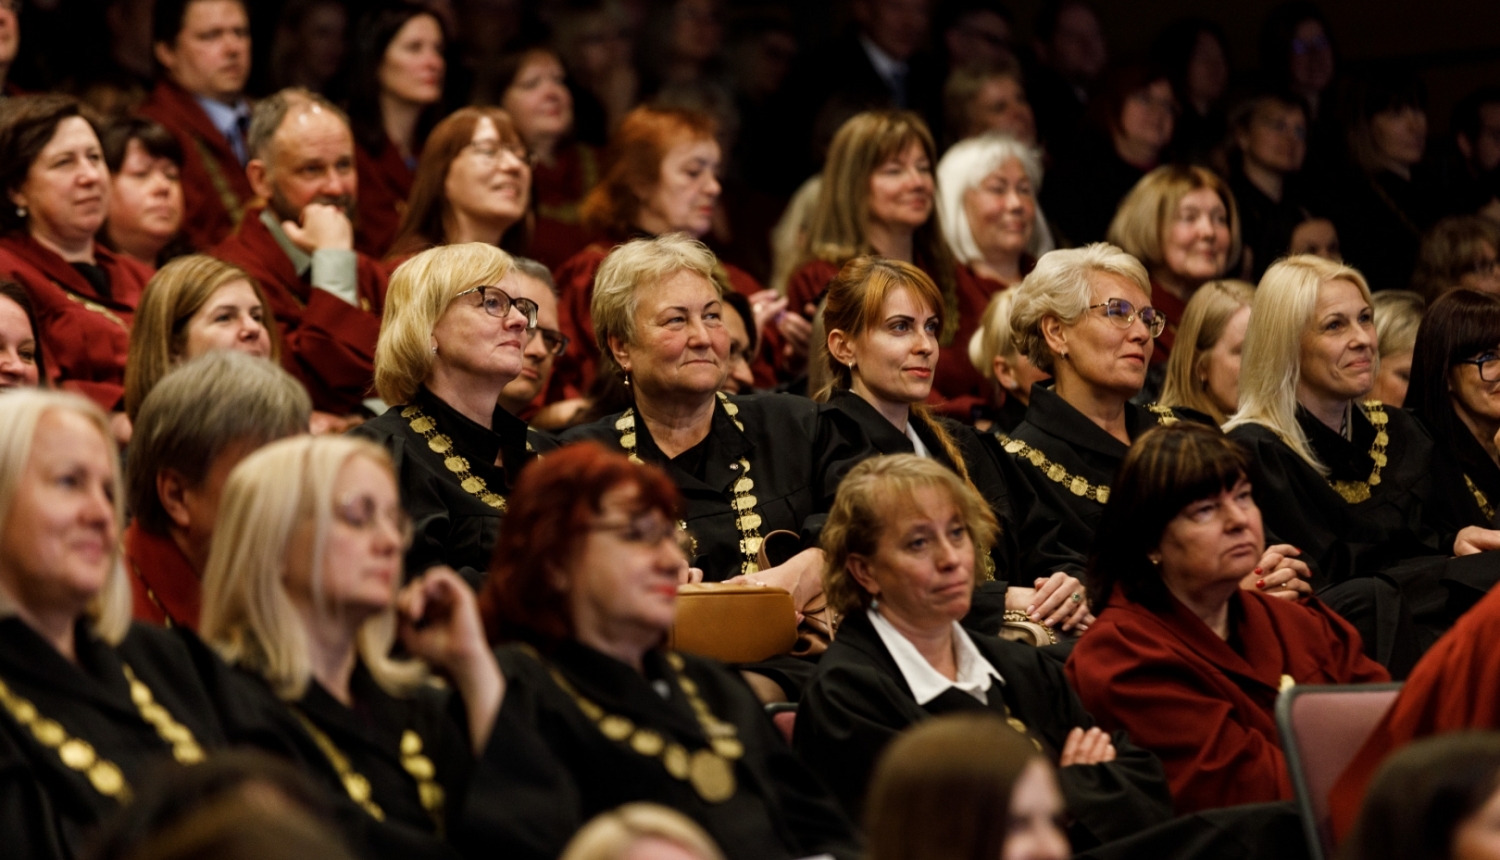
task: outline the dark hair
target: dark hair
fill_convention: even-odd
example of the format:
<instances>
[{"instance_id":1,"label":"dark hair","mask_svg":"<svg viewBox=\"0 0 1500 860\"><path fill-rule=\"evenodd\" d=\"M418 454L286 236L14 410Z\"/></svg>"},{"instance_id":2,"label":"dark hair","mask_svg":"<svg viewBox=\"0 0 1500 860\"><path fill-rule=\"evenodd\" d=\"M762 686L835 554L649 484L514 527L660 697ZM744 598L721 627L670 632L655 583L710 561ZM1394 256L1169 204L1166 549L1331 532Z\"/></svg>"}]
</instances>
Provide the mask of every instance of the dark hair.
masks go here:
<instances>
[{"instance_id":1,"label":"dark hair","mask_svg":"<svg viewBox=\"0 0 1500 860\"><path fill-rule=\"evenodd\" d=\"M553 581L556 572L577 557L592 518L600 513L603 495L627 484L639 490L636 504L639 511L659 510L675 521L680 516L681 496L670 478L656 466L634 462L594 441L571 445L534 462L523 472L510 498L509 509L501 525L487 579L478 599L491 643L520 640L548 649L573 636L575 629L567 596Z\"/></svg>"},{"instance_id":2,"label":"dark hair","mask_svg":"<svg viewBox=\"0 0 1500 860\"><path fill-rule=\"evenodd\" d=\"M1311 113L1305 100L1291 91L1275 87L1256 87L1245 92L1237 97L1227 112L1226 123L1231 132L1242 133L1248 131L1257 112L1267 105L1276 105L1301 111L1305 120L1311 122ZM1229 143L1232 148L1238 150L1238 143L1232 136Z\"/></svg>"},{"instance_id":3,"label":"dark hair","mask_svg":"<svg viewBox=\"0 0 1500 860\"><path fill-rule=\"evenodd\" d=\"M1016 22L1014 12L997 0L950 0L939 5L934 12L931 32L939 37L952 27L962 22L965 18L978 13L989 12L999 16L1014 30Z\"/></svg>"},{"instance_id":4,"label":"dark hair","mask_svg":"<svg viewBox=\"0 0 1500 860\"><path fill-rule=\"evenodd\" d=\"M514 83L517 77L531 59L539 55L545 55L554 59L562 66L562 58L555 48L545 43L534 43L514 48L500 58L486 71L482 84L484 94L483 99L475 103L493 103L502 104L505 94Z\"/></svg>"},{"instance_id":5,"label":"dark hair","mask_svg":"<svg viewBox=\"0 0 1500 860\"><path fill-rule=\"evenodd\" d=\"M1166 606L1169 595L1157 569L1147 555L1158 547L1167 525L1188 505L1232 488L1238 481L1251 477L1251 462L1245 450L1214 428L1191 422L1153 428L1141 436L1130 448L1111 487L1109 499L1097 529L1090 558L1087 587L1090 605L1103 612L1117 584L1128 599L1154 609Z\"/></svg>"},{"instance_id":6,"label":"dark hair","mask_svg":"<svg viewBox=\"0 0 1500 860\"><path fill-rule=\"evenodd\" d=\"M758 350L758 337L752 308L746 295L730 289L723 291L723 300L739 314L743 321L748 334L748 342L746 352L747 357L753 359Z\"/></svg>"},{"instance_id":7,"label":"dark hair","mask_svg":"<svg viewBox=\"0 0 1500 860\"><path fill-rule=\"evenodd\" d=\"M174 45L184 26L186 15L189 8L194 2L206 2L206 0L154 0L152 11L152 44L164 43L170 46ZM232 0L238 3L249 17L250 11L246 0Z\"/></svg>"},{"instance_id":8,"label":"dark hair","mask_svg":"<svg viewBox=\"0 0 1500 860\"><path fill-rule=\"evenodd\" d=\"M1372 136L1371 123L1375 116L1386 111L1413 109L1426 112L1427 96L1425 85L1411 68L1403 64L1391 63L1374 69L1352 81L1341 105L1347 145L1353 162L1368 172L1378 172L1380 168Z\"/></svg>"},{"instance_id":9,"label":"dark hair","mask_svg":"<svg viewBox=\"0 0 1500 860\"><path fill-rule=\"evenodd\" d=\"M11 280L0 277L0 296L15 302L24 312L29 322L35 346L35 363L37 368L39 387L48 387L48 381L45 360L45 352L39 326L31 298L25 288Z\"/></svg>"},{"instance_id":10,"label":"dark hair","mask_svg":"<svg viewBox=\"0 0 1500 860\"><path fill-rule=\"evenodd\" d=\"M1484 249L1488 245L1490 257L1500 252L1500 226L1485 217L1474 215L1460 215L1443 218L1423 234L1412 282L1412 289L1421 293L1430 302L1447 291L1457 288L1463 276L1475 270L1475 265L1487 262L1488 258Z\"/></svg>"},{"instance_id":11,"label":"dark hair","mask_svg":"<svg viewBox=\"0 0 1500 860\"><path fill-rule=\"evenodd\" d=\"M1482 129L1481 116L1483 107L1490 105L1500 105L1500 87L1486 86L1467 94L1453 109L1451 116L1451 127L1455 134L1463 135L1472 141L1478 137Z\"/></svg>"},{"instance_id":12,"label":"dark hair","mask_svg":"<svg viewBox=\"0 0 1500 860\"><path fill-rule=\"evenodd\" d=\"M118 174L122 168L130 140L138 141L146 152L154 159L167 159L180 169L185 161L180 143L175 136L159 123L143 117L129 116L116 119L105 128L100 136L101 147L106 165L111 174Z\"/></svg>"},{"instance_id":13,"label":"dark hair","mask_svg":"<svg viewBox=\"0 0 1500 860\"><path fill-rule=\"evenodd\" d=\"M1444 294L1429 306L1417 333L1405 406L1423 422L1439 446L1450 445L1457 435L1469 432L1454 413L1449 391L1449 375L1455 362L1500 345L1500 298L1469 289L1457 289Z\"/></svg>"},{"instance_id":14,"label":"dark hair","mask_svg":"<svg viewBox=\"0 0 1500 860\"><path fill-rule=\"evenodd\" d=\"M684 141L704 139L715 140L717 130L715 120L705 112L684 108L642 105L628 112L613 135L606 153L604 171L600 180L585 198L579 210L585 227L622 239L630 235L643 202L642 193L650 194L660 182L662 161L674 145Z\"/></svg>"},{"instance_id":15,"label":"dark hair","mask_svg":"<svg viewBox=\"0 0 1500 860\"><path fill-rule=\"evenodd\" d=\"M1230 56L1227 37L1223 28L1216 23L1204 18L1184 18L1172 22L1156 38L1151 49L1151 55L1158 66L1168 72L1177 99L1186 106L1189 98L1188 75L1192 60L1200 36L1207 35L1216 40L1224 52L1227 62Z\"/></svg>"},{"instance_id":16,"label":"dark hair","mask_svg":"<svg viewBox=\"0 0 1500 860\"><path fill-rule=\"evenodd\" d=\"M1331 49L1335 48L1332 32L1325 17L1316 5L1306 0L1292 0L1276 7L1268 14L1261 31L1260 40L1261 73L1269 85L1276 87L1287 87L1290 83L1290 60L1292 52L1292 42L1297 27L1302 23L1309 20L1317 21L1323 28Z\"/></svg>"},{"instance_id":17,"label":"dark hair","mask_svg":"<svg viewBox=\"0 0 1500 860\"><path fill-rule=\"evenodd\" d=\"M445 48L449 37L441 17L425 3L418 0L386 0L362 12L352 31L347 112L355 142L373 157L378 157L388 141L381 113L379 70L387 50L402 28L413 18L424 15L434 18L443 34ZM418 149L432 128L444 114L442 99L423 109L417 124L414 142Z\"/></svg>"},{"instance_id":18,"label":"dark hair","mask_svg":"<svg viewBox=\"0 0 1500 860\"><path fill-rule=\"evenodd\" d=\"M1154 63L1131 63L1112 68L1104 74L1099 91L1088 103L1087 117L1095 128L1109 135L1119 131L1121 118L1126 103L1133 94L1143 91L1158 81L1172 82L1172 77L1166 69Z\"/></svg>"},{"instance_id":19,"label":"dark hair","mask_svg":"<svg viewBox=\"0 0 1500 860\"><path fill-rule=\"evenodd\" d=\"M1062 13L1071 7L1083 7L1098 17L1097 12L1091 4L1085 0L1044 0L1038 9L1033 19L1032 30L1035 39L1043 44L1050 43L1055 35Z\"/></svg>"},{"instance_id":20,"label":"dark hair","mask_svg":"<svg viewBox=\"0 0 1500 860\"><path fill-rule=\"evenodd\" d=\"M72 117L82 117L99 136L99 124L78 100L70 96L51 94L17 96L7 99L0 113L0 192L7 194L17 192L26 181L33 163L54 136L60 123ZM0 233L24 229L26 221L7 200L0 207Z\"/></svg>"},{"instance_id":21,"label":"dark hair","mask_svg":"<svg viewBox=\"0 0 1500 860\"><path fill-rule=\"evenodd\" d=\"M1338 860L1448 860L1456 830L1481 810L1500 785L1500 734L1493 732L1464 731L1423 738L1393 753L1381 766L1366 793L1358 819L1339 851Z\"/></svg>"}]
</instances>

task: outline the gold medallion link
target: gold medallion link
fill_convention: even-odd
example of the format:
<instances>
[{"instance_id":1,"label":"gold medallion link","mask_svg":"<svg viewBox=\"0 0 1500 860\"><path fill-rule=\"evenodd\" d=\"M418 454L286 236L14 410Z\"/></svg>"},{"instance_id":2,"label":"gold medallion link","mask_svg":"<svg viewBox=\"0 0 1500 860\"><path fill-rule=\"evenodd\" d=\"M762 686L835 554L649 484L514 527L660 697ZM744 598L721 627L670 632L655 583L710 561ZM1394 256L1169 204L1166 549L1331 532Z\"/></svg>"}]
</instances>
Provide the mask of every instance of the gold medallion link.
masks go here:
<instances>
[{"instance_id":1,"label":"gold medallion link","mask_svg":"<svg viewBox=\"0 0 1500 860\"><path fill-rule=\"evenodd\" d=\"M444 456L444 465L459 481L464 491L478 498L485 504L503 512L508 508L504 497L489 490L486 482L481 478L472 474L469 463L462 455ZM451 438L437 431L435 421L418 406L411 405L404 408L400 414L407 419L412 430L423 437L431 450L440 455L446 455L454 448Z\"/></svg>"}]
</instances>

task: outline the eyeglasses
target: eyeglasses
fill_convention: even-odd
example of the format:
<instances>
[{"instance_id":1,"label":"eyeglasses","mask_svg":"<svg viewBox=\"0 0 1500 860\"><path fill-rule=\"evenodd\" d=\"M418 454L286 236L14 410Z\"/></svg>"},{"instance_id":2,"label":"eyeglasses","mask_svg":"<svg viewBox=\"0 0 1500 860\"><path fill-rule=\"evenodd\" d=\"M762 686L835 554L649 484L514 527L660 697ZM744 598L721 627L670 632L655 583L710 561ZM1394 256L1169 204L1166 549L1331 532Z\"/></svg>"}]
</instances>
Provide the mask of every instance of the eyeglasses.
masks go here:
<instances>
[{"instance_id":1,"label":"eyeglasses","mask_svg":"<svg viewBox=\"0 0 1500 860\"><path fill-rule=\"evenodd\" d=\"M464 148L471 150L480 160L495 164L499 163L503 154L509 154L526 166L531 167L534 162L533 157L523 144L515 143L499 144L487 142L471 143Z\"/></svg>"},{"instance_id":2,"label":"eyeglasses","mask_svg":"<svg viewBox=\"0 0 1500 860\"><path fill-rule=\"evenodd\" d=\"M1477 261L1470 265L1465 271L1469 273L1484 274L1488 274L1492 275L1500 273L1500 259L1492 258Z\"/></svg>"},{"instance_id":3,"label":"eyeglasses","mask_svg":"<svg viewBox=\"0 0 1500 860\"><path fill-rule=\"evenodd\" d=\"M549 354L560 357L566 350L570 342L569 338L558 331L539 327L532 327L530 334L532 338L540 336Z\"/></svg>"},{"instance_id":4,"label":"eyeglasses","mask_svg":"<svg viewBox=\"0 0 1500 860\"><path fill-rule=\"evenodd\" d=\"M382 519L396 530L400 537L402 546L407 547L412 543L414 529L410 517L400 507L390 507L383 511L370 496L351 494L338 500L333 507L333 514L341 522L357 530L364 531L373 530Z\"/></svg>"},{"instance_id":5,"label":"eyeglasses","mask_svg":"<svg viewBox=\"0 0 1500 860\"><path fill-rule=\"evenodd\" d=\"M1163 313L1149 306L1137 310L1129 301L1117 298L1110 298L1104 303L1092 305L1087 309L1105 308L1105 317L1119 328L1128 329L1138 316L1152 338L1159 337L1166 327L1166 319Z\"/></svg>"},{"instance_id":6,"label":"eyeglasses","mask_svg":"<svg viewBox=\"0 0 1500 860\"><path fill-rule=\"evenodd\" d=\"M470 294L477 293L481 296L481 306L491 317L504 319L514 307L526 317L528 330L537 329L539 307L536 302L525 298L514 298L496 286L477 286L455 294L454 300Z\"/></svg>"},{"instance_id":7,"label":"eyeglasses","mask_svg":"<svg viewBox=\"0 0 1500 860\"><path fill-rule=\"evenodd\" d=\"M1500 354L1492 350L1481 353L1473 358L1457 360L1454 364L1468 364L1476 366L1481 380L1485 382L1493 382L1500 379Z\"/></svg>"},{"instance_id":8,"label":"eyeglasses","mask_svg":"<svg viewBox=\"0 0 1500 860\"><path fill-rule=\"evenodd\" d=\"M670 538L675 546L689 559L693 559L696 542L692 534L675 522L655 517L642 517L626 523L608 523L595 525L589 530L618 534L625 542L650 547L657 547Z\"/></svg>"}]
</instances>

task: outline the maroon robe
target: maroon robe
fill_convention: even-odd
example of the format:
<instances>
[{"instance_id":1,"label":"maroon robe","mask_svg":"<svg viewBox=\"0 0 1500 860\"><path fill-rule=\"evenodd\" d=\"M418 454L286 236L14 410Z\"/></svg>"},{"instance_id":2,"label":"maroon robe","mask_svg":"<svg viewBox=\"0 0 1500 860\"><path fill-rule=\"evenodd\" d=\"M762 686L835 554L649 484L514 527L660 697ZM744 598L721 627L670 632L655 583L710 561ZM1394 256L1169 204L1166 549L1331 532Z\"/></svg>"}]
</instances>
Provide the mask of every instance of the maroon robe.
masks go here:
<instances>
[{"instance_id":1,"label":"maroon robe","mask_svg":"<svg viewBox=\"0 0 1500 860\"><path fill-rule=\"evenodd\" d=\"M1137 744L1155 753L1165 766L1178 814L1247 803L1292 799L1293 791L1280 744L1273 711L1285 677L1298 684L1345 684L1389 681L1387 670L1364 655L1357 631L1317 599L1294 603L1252 592L1237 591L1230 601L1230 640L1223 640L1174 597L1160 613L1128 599L1116 588L1098 620L1076 645L1065 669L1087 710L1108 730L1125 730Z\"/></svg>"},{"instance_id":2,"label":"maroon robe","mask_svg":"<svg viewBox=\"0 0 1500 860\"><path fill-rule=\"evenodd\" d=\"M415 174L393 143L387 139L381 152L373 154L357 144L355 150L358 181L356 239L356 250L378 260L388 252L397 236L401 222L406 212Z\"/></svg>"},{"instance_id":3,"label":"maroon robe","mask_svg":"<svg viewBox=\"0 0 1500 860\"><path fill-rule=\"evenodd\" d=\"M1161 335L1156 338L1151 363L1164 363L1169 356L1175 340L1175 336L1186 309L1186 303L1153 279L1151 283L1151 305L1166 317L1166 325Z\"/></svg>"},{"instance_id":4,"label":"maroon robe","mask_svg":"<svg viewBox=\"0 0 1500 860\"><path fill-rule=\"evenodd\" d=\"M124 388L124 369L128 353L130 325L142 292L154 271L140 262L96 244L95 261L108 273L112 295L102 297L85 277L59 255L41 245L27 233L17 231L0 238L0 275L20 283L27 291L36 312L50 384L87 396L107 411L118 411Z\"/></svg>"},{"instance_id":5,"label":"maroon robe","mask_svg":"<svg viewBox=\"0 0 1500 860\"><path fill-rule=\"evenodd\" d=\"M533 193L536 204L537 219L527 254L555 271L571 258L586 247L597 235L582 226L579 212L580 204L600 177L600 158L596 149L586 144L575 143L558 150L553 164L539 163L533 166Z\"/></svg>"},{"instance_id":6,"label":"maroon robe","mask_svg":"<svg viewBox=\"0 0 1500 860\"><path fill-rule=\"evenodd\" d=\"M124 535L125 563L132 591L132 615L136 620L160 626L184 626L196 632L199 624L202 594L200 577L172 538L146 533L137 519L127 529Z\"/></svg>"},{"instance_id":7,"label":"maroon robe","mask_svg":"<svg viewBox=\"0 0 1500 860\"><path fill-rule=\"evenodd\" d=\"M235 234L211 251L211 255L244 269L262 286L282 333L282 364L305 385L317 410L341 414L354 412L365 398L372 396L374 355L387 281L384 268L368 256L358 255L358 288L361 307L354 307L324 290L314 288L297 275L294 264L259 217L259 209L250 209Z\"/></svg>"},{"instance_id":8,"label":"maroon robe","mask_svg":"<svg viewBox=\"0 0 1500 860\"><path fill-rule=\"evenodd\" d=\"M1500 729L1500 699L1493 686L1500 677L1500 628L1500 589L1493 589L1461 617L1416 664L1395 701L1333 787L1329 801L1334 833L1341 839L1355 824L1367 787L1385 758L1410 742L1429 736L1452 731Z\"/></svg>"},{"instance_id":9,"label":"maroon robe","mask_svg":"<svg viewBox=\"0 0 1500 860\"><path fill-rule=\"evenodd\" d=\"M193 95L165 78L159 81L148 98L137 110L139 115L160 123L176 137L183 151L184 160L181 175L185 206L182 230L188 242L197 250L203 251L226 239L246 214L246 208L254 196L244 170L225 136L215 126Z\"/></svg>"}]
</instances>

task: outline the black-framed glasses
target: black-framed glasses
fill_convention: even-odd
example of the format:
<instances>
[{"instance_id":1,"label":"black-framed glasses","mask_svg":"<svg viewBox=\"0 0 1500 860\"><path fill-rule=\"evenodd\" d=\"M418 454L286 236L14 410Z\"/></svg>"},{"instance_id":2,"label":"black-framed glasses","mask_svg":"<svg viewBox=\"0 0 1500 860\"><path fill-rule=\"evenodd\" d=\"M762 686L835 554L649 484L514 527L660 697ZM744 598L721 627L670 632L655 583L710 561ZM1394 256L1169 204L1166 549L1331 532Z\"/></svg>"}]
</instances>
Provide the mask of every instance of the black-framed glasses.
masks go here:
<instances>
[{"instance_id":1,"label":"black-framed glasses","mask_svg":"<svg viewBox=\"0 0 1500 860\"><path fill-rule=\"evenodd\" d=\"M1163 313L1149 306L1137 310L1129 301L1117 298L1110 298L1106 302L1089 306L1088 309L1105 308L1105 317L1119 328L1127 330L1138 316L1152 338L1159 337L1166 327L1166 319Z\"/></svg>"},{"instance_id":2,"label":"black-framed glasses","mask_svg":"<svg viewBox=\"0 0 1500 860\"><path fill-rule=\"evenodd\" d=\"M536 302L525 298L514 298L497 286L480 285L463 291L454 296L454 300L470 294L477 293L481 296L481 306L490 316L504 319L513 307L518 310L526 317L528 330L537 329L539 307Z\"/></svg>"},{"instance_id":3,"label":"black-framed glasses","mask_svg":"<svg viewBox=\"0 0 1500 860\"><path fill-rule=\"evenodd\" d=\"M365 495L351 494L338 499L333 506L333 514L339 521L359 531L367 531L375 528L379 520L383 519L396 530L400 537L402 547L409 547L413 539L414 529L411 518L397 505L382 511L372 497Z\"/></svg>"},{"instance_id":4,"label":"black-framed glasses","mask_svg":"<svg viewBox=\"0 0 1500 860\"><path fill-rule=\"evenodd\" d=\"M1457 360L1454 364L1467 364L1476 366L1481 380L1485 382L1492 382L1500 380L1500 354L1493 350L1487 350L1472 358Z\"/></svg>"},{"instance_id":5,"label":"black-framed glasses","mask_svg":"<svg viewBox=\"0 0 1500 860\"><path fill-rule=\"evenodd\" d=\"M549 354L560 357L566 350L571 340L567 336L558 331L537 326L531 329L530 334L532 338L540 336Z\"/></svg>"}]
</instances>

